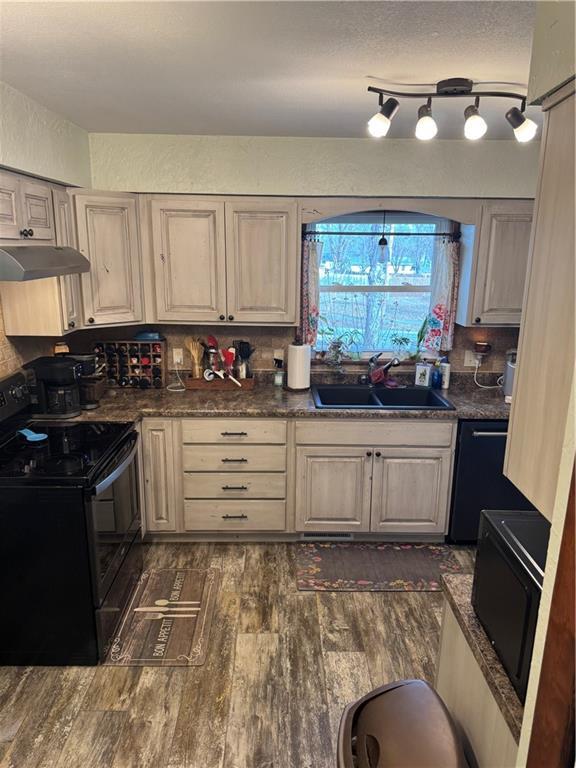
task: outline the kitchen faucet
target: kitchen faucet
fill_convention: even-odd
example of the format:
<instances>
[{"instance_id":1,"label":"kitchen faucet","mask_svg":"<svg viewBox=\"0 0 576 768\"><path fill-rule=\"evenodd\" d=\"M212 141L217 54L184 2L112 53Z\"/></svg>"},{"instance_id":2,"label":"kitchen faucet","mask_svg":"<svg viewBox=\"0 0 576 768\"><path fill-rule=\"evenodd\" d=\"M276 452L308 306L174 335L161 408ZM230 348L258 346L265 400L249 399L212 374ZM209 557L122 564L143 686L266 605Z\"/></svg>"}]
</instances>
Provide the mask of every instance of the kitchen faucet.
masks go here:
<instances>
[{"instance_id":1,"label":"kitchen faucet","mask_svg":"<svg viewBox=\"0 0 576 768\"><path fill-rule=\"evenodd\" d=\"M363 375L358 377L359 383L367 383L372 385L372 377L375 370L379 367L381 368L384 375L388 372L390 368L400 365L400 361L396 356L381 366L377 366L377 362L383 353L380 352L373 355L368 361L368 375Z\"/></svg>"}]
</instances>

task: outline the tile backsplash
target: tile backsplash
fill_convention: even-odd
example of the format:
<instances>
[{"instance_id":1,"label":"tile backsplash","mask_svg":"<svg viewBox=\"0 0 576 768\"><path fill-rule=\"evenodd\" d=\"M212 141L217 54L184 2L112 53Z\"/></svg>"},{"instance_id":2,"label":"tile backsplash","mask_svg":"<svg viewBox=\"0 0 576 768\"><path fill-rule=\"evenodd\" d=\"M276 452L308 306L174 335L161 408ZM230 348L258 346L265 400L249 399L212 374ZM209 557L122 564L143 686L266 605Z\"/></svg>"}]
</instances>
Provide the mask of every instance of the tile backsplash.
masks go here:
<instances>
[{"instance_id":1,"label":"tile backsplash","mask_svg":"<svg viewBox=\"0 0 576 768\"><path fill-rule=\"evenodd\" d=\"M273 349L284 348L294 339L294 328L208 325L204 326L159 325L154 327L168 340L168 367L172 368L172 348L183 348L184 369L190 369L190 356L185 344L187 337L198 337L205 339L210 334L216 336L221 347L230 345L234 340L241 339L250 341L256 350L252 358L252 366L254 370L265 371L273 370ZM464 367L464 354L466 349L473 350L474 341L489 342L492 346L492 350L483 363L482 370L486 372L503 372L506 350L518 346L518 328L467 328L457 325L455 329L454 347L449 356L453 371L472 372L472 368ZM142 326L90 329L71 334L67 339L72 351L90 351L93 343L102 340L129 339L142 330ZM357 363L358 369L365 369L365 363ZM314 368L319 371L320 366Z\"/></svg>"}]
</instances>

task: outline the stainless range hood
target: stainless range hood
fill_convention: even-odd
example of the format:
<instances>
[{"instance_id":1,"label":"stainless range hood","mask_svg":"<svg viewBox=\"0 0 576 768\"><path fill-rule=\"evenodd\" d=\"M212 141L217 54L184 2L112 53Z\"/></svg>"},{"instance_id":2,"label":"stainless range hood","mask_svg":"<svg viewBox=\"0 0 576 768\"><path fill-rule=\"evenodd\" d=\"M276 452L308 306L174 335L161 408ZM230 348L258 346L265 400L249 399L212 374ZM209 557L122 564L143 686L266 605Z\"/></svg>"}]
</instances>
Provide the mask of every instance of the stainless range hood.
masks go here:
<instances>
[{"instance_id":1,"label":"stainless range hood","mask_svg":"<svg viewBox=\"0 0 576 768\"><path fill-rule=\"evenodd\" d=\"M44 245L32 245L22 246L2 245L0 249L0 281L24 281L87 272L90 268L90 263L78 250L68 247L60 247Z\"/></svg>"}]
</instances>

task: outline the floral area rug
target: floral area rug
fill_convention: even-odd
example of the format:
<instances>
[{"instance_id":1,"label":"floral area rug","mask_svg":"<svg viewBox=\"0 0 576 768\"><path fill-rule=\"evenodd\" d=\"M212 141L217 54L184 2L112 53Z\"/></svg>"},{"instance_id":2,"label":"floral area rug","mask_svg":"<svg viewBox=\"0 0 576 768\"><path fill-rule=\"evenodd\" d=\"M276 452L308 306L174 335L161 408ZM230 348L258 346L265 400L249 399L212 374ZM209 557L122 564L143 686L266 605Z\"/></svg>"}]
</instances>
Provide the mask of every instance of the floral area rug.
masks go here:
<instances>
[{"instance_id":1,"label":"floral area rug","mask_svg":"<svg viewBox=\"0 0 576 768\"><path fill-rule=\"evenodd\" d=\"M441 591L440 578L442 574L466 573L469 569L461 564L455 554L455 548L440 544L307 542L298 544L296 550L297 584L299 590L306 591Z\"/></svg>"},{"instance_id":2,"label":"floral area rug","mask_svg":"<svg viewBox=\"0 0 576 768\"><path fill-rule=\"evenodd\" d=\"M209 647L210 630L214 611L220 573L219 569L210 568L205 570L181 569L163 569L144 572L122 619L105 664L115 666L198 666L203 664Z\"/></svg>"}]
</instances>

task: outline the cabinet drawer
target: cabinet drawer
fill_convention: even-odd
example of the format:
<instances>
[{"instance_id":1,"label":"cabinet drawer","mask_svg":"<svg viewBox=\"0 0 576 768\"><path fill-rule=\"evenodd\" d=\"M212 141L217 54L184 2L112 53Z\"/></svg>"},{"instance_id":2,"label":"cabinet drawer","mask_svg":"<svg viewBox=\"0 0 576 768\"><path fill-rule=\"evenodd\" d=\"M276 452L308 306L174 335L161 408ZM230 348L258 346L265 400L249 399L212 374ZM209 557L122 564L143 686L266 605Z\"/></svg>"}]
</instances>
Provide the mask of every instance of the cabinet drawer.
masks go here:
<instances>
[{"instance_id":1,"label":"cabinet drawer","mask_svg":"<svg viewBox=\"0 0 576 768\"><path fill-rule=\"evenodd\" d=\"M257 473L245 472L238 476L220 472L204 473L185 473L184 478L184 496L188 499L284 499L286 492L286 473Z\"/></svg>"},{"instance_id":2,"label":"cabinet drawer","mask_svg":"<svg viewBox=\"0 0 576 768\"><path fill-rule=\"evenodd\" d=\"M182 437L184 443L211 443L226 444L230 443L253 444L284 444L286 440L286 422L281 420L244 419L240 420L230 419L191 419L182 421Z\"/></svg>"},{"instance_id":3,"label":"cabinet drawer","mask_svg":"<svg viewBox=\"0 0 576 768\"><path fill-rule=\"evenodd\" d=\"M281 531L285 529L285 501L195 501L187 500L184 504L184 524L185 530L198 530L239 531L243 530L260 531Z\"/></svg>"},{"instance_id":4,"label":"cabinet drawer","mask_svg":"<svg viewBox=\"0 0 576 768\"><path fill-rule=\"evenodd\" d=\"M183 470L190 472L209 472L213 471L226 472L282 472L286 470L286 447L282 445L263 446L237 445L224 446L216 445L184 445L183 450Z\"/></svg>"},{"instance_id":5,"label":"cabinet drawer","mask_svg":"<svg viewBox=\"0 0 576 768\"><path fill-rule=\"evenodd\" d=\"M434 421L398 420L375 423L368 420L360 421L341 420L337 422L316 421L312 420L296 422L296 444L327 445L396 446L407 446L446 447L451 445L455 421L438 422Z\"/></svg>"}]
</instances>

